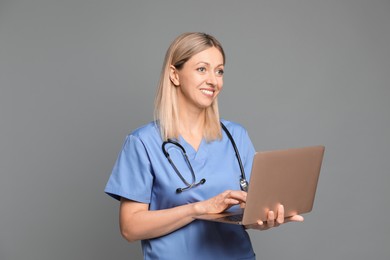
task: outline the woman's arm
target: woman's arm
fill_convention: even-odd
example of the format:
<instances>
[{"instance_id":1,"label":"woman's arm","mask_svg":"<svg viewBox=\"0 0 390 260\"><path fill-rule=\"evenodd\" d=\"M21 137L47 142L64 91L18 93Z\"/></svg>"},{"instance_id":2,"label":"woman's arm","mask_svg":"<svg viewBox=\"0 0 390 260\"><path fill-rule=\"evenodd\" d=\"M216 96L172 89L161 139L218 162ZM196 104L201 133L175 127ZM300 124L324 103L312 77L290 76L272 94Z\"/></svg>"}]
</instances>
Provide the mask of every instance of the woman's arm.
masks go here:
<instances>
[{"instance_id":1,"label":"woman's arm","mask_svg":"<svg viewBox=\"0 0 390 260\"><path fill-rule=\"evenodd\" d=\"M246 193L241 191L230 191L228 190L216 196L204 201L184 205L168 209L158 210L149 210L149 205L144 203L137 202L123 198L121 199L120 212L120 229L123 237L130 242L133 241L158 237L172 232L188 224L194 220L194 216L210 213L217 213L222 212L232 206L237 204L244 203L246 199Z\"/></svg>"}]
</instances>

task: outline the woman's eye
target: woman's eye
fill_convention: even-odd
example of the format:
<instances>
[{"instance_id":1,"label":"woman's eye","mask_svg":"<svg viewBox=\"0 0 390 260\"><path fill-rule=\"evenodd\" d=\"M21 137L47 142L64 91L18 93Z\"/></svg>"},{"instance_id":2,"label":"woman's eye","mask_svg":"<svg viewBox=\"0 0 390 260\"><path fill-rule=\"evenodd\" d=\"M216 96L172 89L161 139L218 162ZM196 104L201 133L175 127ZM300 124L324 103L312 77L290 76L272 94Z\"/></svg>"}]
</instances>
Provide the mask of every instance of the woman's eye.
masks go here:
<instances>
[{"instance_id":1,"label":"woman's eye","mask_svg":"<svg viewBox=\"0 0 390 260\"><path fill-rule=\"evenodd\" d=\"M206 68L205 67L201 67L197 69L199 72L205 72L206 70Z\"/></svg>"},{"instance_id":2,"label":"woman's eye","mask_svg":"<svg viewBox=\"0 0 390 260\"><path fill-rule=\"evenodd\" d=\"M217 75L223 76L222 75L224 74L224 70L223 69L219 69L218 71L217 69Z\"/></svg>"}]
</instances>

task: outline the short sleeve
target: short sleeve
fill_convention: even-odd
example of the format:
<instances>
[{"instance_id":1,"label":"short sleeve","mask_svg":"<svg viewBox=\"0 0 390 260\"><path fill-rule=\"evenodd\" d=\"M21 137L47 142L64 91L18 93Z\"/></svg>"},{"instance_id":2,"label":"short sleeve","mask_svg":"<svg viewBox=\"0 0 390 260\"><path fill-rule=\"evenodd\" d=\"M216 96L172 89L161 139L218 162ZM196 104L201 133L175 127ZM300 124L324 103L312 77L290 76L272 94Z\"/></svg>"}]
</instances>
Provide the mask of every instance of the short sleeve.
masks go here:
<instances>
[{"instance_id":1,"label":"short sleeve","mask_svg":"<svg viewBox=\"0 0 390 260\"><path fill-rule=\"evenodd\" d=\"M122 197L132 200L144 203L150 203L151 192L153 181L153 177L150 160L144 145L140 139L133 135L128 135L124 143L121 151L115 163L111 174L105 188L105 192L112 197L118 200Z\"/></svg>"}]
</instances>

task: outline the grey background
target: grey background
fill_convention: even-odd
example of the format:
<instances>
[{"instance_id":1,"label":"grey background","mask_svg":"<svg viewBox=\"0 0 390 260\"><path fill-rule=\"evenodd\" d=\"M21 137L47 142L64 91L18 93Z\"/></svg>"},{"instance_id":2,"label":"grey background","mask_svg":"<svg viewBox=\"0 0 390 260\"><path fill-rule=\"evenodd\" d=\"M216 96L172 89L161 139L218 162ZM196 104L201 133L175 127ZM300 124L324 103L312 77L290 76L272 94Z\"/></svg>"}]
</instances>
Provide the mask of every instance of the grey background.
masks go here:
<instances>
[{"instance_id":1,"label":"grey background","mask_svg":"<svg viewBox=\"0 0 390 260\"><path fill-rule=\"evenodd\" d=\"M103 189L126 134L137 127L152 120L153 99L165 51L175 36L186 31L201 31L213 34L222 42L228 54L224 89L220 98L222 116L246 125L257 151L317 144L327 146L313 213L307 214L304 223L293 223L265 232L249 231L259 259L386 259L390 256L389 150L390 144L390 0L270 1L186 1L56 0L0 0L0 178L0 259L10 260L31 259L140 259L140 243L129 244L121 238L118 228L118 203L104 194Z\"/></svg>"}]
</instances>

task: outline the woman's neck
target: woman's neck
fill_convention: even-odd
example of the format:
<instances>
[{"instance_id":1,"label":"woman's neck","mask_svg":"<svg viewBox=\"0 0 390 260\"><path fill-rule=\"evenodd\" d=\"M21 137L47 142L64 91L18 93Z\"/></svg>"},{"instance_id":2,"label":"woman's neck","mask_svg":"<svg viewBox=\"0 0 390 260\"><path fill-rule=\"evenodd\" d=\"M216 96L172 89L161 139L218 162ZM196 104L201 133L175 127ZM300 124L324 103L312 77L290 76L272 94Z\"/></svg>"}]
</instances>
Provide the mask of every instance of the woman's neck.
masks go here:
<instances>
[{"instance_id":1,"label":"woman's neck","mask_svg":"<svg viewBox=\"0 0 390 260\"><path fill-rule=\"evenodd\" d=\"M179 133L186 141L187 142L192 145L195 150L198 150L198 148L202 140L203 136L205 117L205 110L204 110L197 113L185 113L185 115L181 114L180 113L179 120Z\"/></svg>"}]
</instances>

